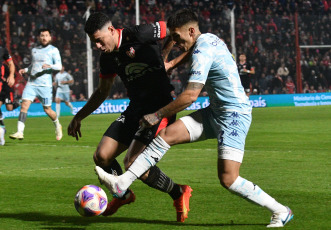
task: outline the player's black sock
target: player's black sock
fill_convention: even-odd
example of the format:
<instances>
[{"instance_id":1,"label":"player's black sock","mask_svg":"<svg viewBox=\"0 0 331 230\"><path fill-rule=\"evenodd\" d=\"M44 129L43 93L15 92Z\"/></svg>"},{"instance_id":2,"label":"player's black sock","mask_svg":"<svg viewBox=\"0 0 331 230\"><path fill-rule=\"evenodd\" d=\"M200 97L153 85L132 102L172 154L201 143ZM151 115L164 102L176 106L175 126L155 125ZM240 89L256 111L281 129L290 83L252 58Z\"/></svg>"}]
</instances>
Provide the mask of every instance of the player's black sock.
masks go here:
<instances>
[{"instance_id":1,"label":"player's black sock","mask_svg":"<svg viewBox=\"0 0 331 230\"><path fill-rule=\"evenodd\" d=\"M25 122L27 118L27 113L23 112L20 112L19 117L19 119L18 120L24 123L25 123Z\"/></svg>"},{"instance_id":2,"label":"player's black sock","mask_svg":"<svg viewBox=\"0 0 331 230\"><path fill-rule=\"evenodd\" d=\"M114 175L119 175L123 174L123 171L120 165L116 159L114 159L112 163L108 166L104 167L101 167L108 173L110 173Z\"/></svg>"},{"instance_id":3,"label":"player's black sock","mask_svg":"<svg viewBox=\"0 0 331 230\"><path fill-rule=\"evenodd\" d=\"M151 166L148 177L145 181L142 181L149 186L156 189L169 194L174 200L179 198L181 195L181 190L179 185L174 183L171 178L170 178L161 171L157 166L153 166L152 168Z\"/></svg>"}]
</instances>

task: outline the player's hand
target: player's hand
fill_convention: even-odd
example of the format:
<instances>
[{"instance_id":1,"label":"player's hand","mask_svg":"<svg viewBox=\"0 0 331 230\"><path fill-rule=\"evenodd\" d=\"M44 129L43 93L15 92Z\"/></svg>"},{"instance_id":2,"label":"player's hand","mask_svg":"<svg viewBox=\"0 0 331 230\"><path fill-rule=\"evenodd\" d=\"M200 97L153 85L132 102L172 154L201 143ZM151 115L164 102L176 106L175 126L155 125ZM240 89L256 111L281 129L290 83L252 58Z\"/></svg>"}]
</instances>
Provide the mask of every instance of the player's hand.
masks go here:
<instances>
[{"instance_id":1,"label":"player's hand","mask_svg":"<svg viewBox=\"0 0 331 230\"><path fill-rule=\"evenodd\" d=\"M19 74L24 75L22 74L26 73L25 69L20 69L19 72Z\"/></svg>"},{"instance_id":2,"label":"player's hand","mask_svg":"<svg viewBox=\"0 0 331 230\"><path fill-rule=\"evenodd\" d=\"M43 64L42 67L42 69L47 69L51 68L51 65L47 64Z\"/></svg>"},{"instance_id":3,"label":"player's hand","mask_svg":"<svg viewBox=\"0 0 331 230\"><path fill-rule=\"evenodd\" d=\"M164 64L166 72L171 71L172 65L170 62L164 62Z\"/></svg>"},{"instance_id":4,"label":"player's hand","mask_svg":"<svg viewBox=\"0 0 331 230\"><path fill-rule=\"evenodd\" d=\"M81 125L81 121L77 120L78 119L73 118L68 127L68 135L71 136L75 137L77 141L82 137L80 129Z\"/></svg>"},{"instance_id":5,"label":"player's hand","mask_svg":"<svg viewBox=\"0 0 331 230\"><path fill-rule=\"evenodd\" d=\"M15 81L14 77L9 77L7 78L7 82L10 88L11 87L14 85Z\"/></svg>"},{"instance_id":6,"label":"player's hand","mask_svg":"<svg viewBox=\"0 0 331 230\"><path fill-rule=\"evenodd\" d=\"M150 114L144 115L140 121L140 125L143 127L151 127L155 125L160 122L161 119L157 115L156 113L154 113Z\"/></svg>"}]
</instances>

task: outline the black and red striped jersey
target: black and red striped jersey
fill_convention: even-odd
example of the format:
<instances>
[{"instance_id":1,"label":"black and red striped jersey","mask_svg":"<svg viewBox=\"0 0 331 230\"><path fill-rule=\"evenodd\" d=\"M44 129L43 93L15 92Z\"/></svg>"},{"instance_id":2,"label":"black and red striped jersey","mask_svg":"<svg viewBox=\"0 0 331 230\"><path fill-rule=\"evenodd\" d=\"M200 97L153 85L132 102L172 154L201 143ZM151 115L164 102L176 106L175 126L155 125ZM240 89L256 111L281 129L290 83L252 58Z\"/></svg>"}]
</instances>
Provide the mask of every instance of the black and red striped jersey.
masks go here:
<instances>
[{"instance_id":1,"label":"black and red striped jersey","mask_svg":"<svg viewBox=\"0 0 331 230\"><path fill-rule=\"evenodd\" d=\"M9 75L9 69L7 65L3 64L2 64L0 68L0 92L4 90L9 90L11 89L8 84L7 81L7 79Z\"/></svg>"},{"instance_id":2,"label":"black and red striped jersey","mask_svg":"<svg viewBox=\"0 0 331 230\"><path fill-rule=\"evenodd\" d=\"M3 61L9 62L8 61L12 60L12 59L9 53L6 48L0 46L0 58L2 59L0 63L1 66Z\"/></svg>"},{"instance_id":3,"label":"black and red striped jersey","mask_svg":"<svg viewBox=\"0 0 331 230\"><path fill-rule=\"evenodd\" d=\"M157 42L166 36L166 24L163 22L156 22L158 23L147 25L141 25L122 29L118 29L120 36L119 41L117 46L118 50L108 53L102 53L100 57L100 78L105 78L112 77L119 75L125 86L130 100L132 102L148 104L157 99L162 100L166 98L167 103L169 103L169 97L170 93L173 89L165 70L160 47Z\"/></svg>"}]
</instances>

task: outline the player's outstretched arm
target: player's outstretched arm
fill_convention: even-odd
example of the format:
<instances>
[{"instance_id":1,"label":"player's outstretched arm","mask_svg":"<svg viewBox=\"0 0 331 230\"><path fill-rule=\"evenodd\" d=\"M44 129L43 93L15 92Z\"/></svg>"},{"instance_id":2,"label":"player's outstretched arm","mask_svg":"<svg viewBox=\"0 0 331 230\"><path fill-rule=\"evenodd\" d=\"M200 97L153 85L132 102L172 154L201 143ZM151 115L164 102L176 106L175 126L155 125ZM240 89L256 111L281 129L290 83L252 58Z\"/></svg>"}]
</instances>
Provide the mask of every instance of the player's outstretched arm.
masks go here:
<instances>
[{"instance_id":1,"label":"player's outstretched arm","mask_svg":"<svg viewBox=\"0 0 331 230\"><path fill-rule=\"evenodd\" d=\"M14 75L15 71L15 66L13 60L9 60L11 61L7 61L9 69L9 75L7 79L7 82L10 87L12 87L14 85L15 81Z\"/></svg>"},{"instance_id":2,"label":"player's outstretched arm","mask_svg":"<svg viewBox=\"0 0 331 230\"><path fill-rule=\"evenodd\" d=\"M68 127L68 135L75 137L77 141L81 135L80 127L81 121L89 115L98 108L101 104L109 95L112 86L114 81L114 78L108 78L106 79L100 78L98 89L93 93L87 102L84 106L73 118Z\"/></svg>"},{"instance_id":3,"label":"player's outstretched arm","mask_svg":"<svg viewBox=\"0 0 331 230\"><path fill-rule=\"evenodd\" d=\"M157 112L150 114L145 115L141 120L141 124L146 126L149 127L155 125L165 117L169 117L183 110L189 106L195 101L196 101L204 85L205 84L194 82L189 82L185 90L173 101L164 107L158 110Z\"/></svg>"},{"instance_id":4,"label":"player's outstretched arm","mask_svg":"<svg viewBox=\"0 0 331 230\"><path fill-rule=\"evenodd\" d=\"M191 56L192 52L191 50L184 52L179 56L174 59L171 60L171 61L163 63L165 64L165 68L167 72L172 70L173 69L177 68L179 66L188 61Z\"/></svg>"}]
</instances>

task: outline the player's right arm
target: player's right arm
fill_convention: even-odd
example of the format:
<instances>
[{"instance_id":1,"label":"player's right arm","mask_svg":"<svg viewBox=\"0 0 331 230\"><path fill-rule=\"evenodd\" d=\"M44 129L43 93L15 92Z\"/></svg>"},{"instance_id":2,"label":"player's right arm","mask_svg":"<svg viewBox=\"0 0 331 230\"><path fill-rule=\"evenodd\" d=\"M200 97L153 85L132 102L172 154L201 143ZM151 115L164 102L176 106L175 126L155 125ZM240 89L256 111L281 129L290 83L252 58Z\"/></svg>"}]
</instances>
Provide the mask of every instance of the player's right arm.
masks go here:
<instances>
[{"instance_id":1,"label":"player's right arm","mask_svg":"<svg viewBox=\"0 0 331 230\"><path fill-rule=\"evenodd\" d=\"M99 83L99 85L97 89L91 96L87 102L84 106L74 117L70 123L68 127L68 135L75 137L77 141L81 135L80 126L81 128L81 121L97 109L108 96L112 87L114 81L114 77L110 77L112 78L100 78Z\"/></svg>"}]
</instances>

